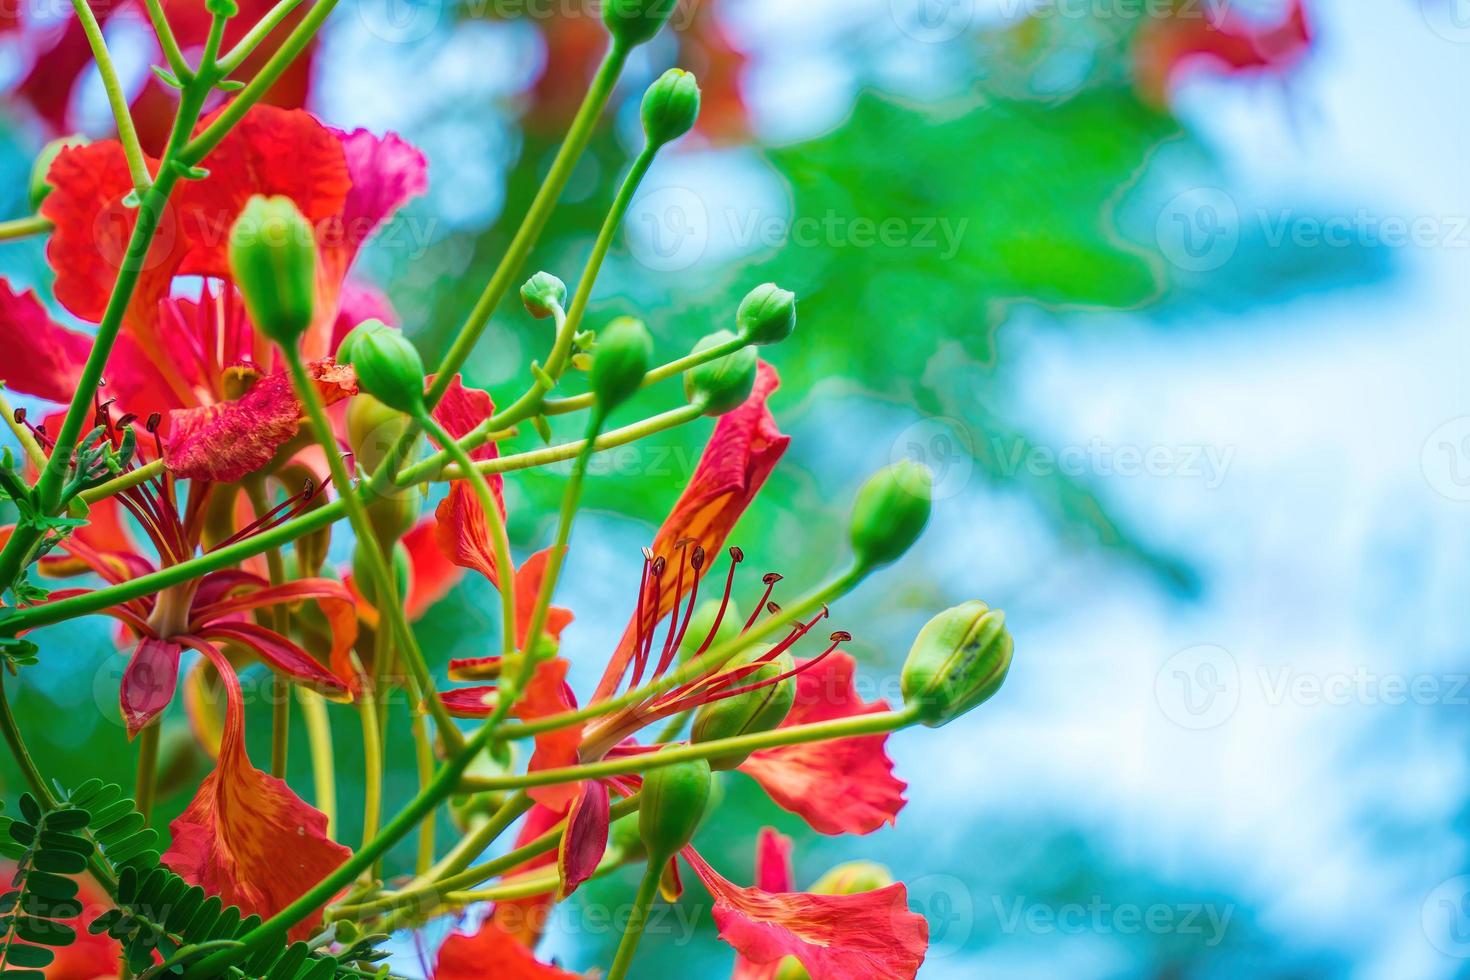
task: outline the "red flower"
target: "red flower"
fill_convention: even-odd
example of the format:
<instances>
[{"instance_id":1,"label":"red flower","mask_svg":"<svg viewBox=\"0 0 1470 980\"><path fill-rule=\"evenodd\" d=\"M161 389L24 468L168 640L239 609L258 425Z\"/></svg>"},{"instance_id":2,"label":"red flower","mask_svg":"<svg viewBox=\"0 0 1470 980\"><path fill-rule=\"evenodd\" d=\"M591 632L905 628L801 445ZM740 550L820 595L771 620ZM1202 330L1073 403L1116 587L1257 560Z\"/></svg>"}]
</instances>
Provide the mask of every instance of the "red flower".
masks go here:
<instances>
[{"instance_id":1,"label":"red flower","mask_svg":"<svg viewBox=\"0 0 1470 980\"><path fill-rule=\"evenodd\" d=\"M756 779L778 805L803 817L814 829L826 834L866 834L895 821L906 801L903 795L906 784L892 775L893 763L885 754L886 733L780 747L755 752L739 769ZM888 711L886 701L863 702L853 687L854 659L845 653L834 653L820 666L797 674L795 704L781 728Z\"/></svg>"},{"instance_id":2,"label":"red flower","mask_svg":"<svg viewBox=\"0 0 1470 980\"><path fill-rule=\"evenodd\" d=\"M433 976L434 980L479 980L492 975L498 980L581 980L580 976L538 961L528 947L491 920L486 922L474 933L455 932L448 937L440 948Z\"/></svg>"},{"instance_id":3,"label":"red flower","mask_svg":"<svg viewBox=\"0 0 1470 980\"><path fill-rule=\"evenodd\" d=\"M906 888L900 882L874 891L842 895L819 895L790 891L789 840L763 830L758 854L757 887L742 888L721 877L689 846L681 852L714 898L713 916L722 938L739 952L733 980L768 980L783 957L795 956L815 980L906 980L915 976L928 948L928 925L924 917L908 910Z\"/></svg>"},{"instance_id":4,"label":"red flower","mask_svg":"<svg viewBox=\"0 0 1470 980\"><path fill-rule=\"evenodd\" d=\"M67 946L53 947L55 958L43 971L46 980L112 980L117 976L122 948L119 942L104 933L95 935L87 928L99 915L113 907L111 898L97 886L90 876L77 876L74 880L78 887L76 898L83 911L77 917L54 920L76 931L76 941ZM14 879L15 867L11 862L0 863L0 880L8 885Z\"/></svg>"},{"instance_id":5,"label":"red flower","mask_svg":"<svg viewBox=\"0 0 1470 980\"><path fill-rule=\"evenodd\" d=\"M162 861L186 880L245 912L269 919L322 880L351 856L351 849L331 841L326 834L327 817L298 798L284 782L254 768L245 751L243 703L238 681L228 660L213 644L193 636L184 642L212 660L224 682L227 698L227 719L216 770L205 778L191 804L169 827L174 842ZM290 940L309 939L316 930L320 910L291 929Z\"/></svg>"},{"instance_id":6,"label":"red flower","mask_svg":"<svg viewBox=\"0 0 1470 980\"><path fill-rule=\"evenodd\" d=\"M1149 18L1135 41L1135 70L1140 91L1149 101L1162 105L1167 101L1169 91L1183 73L1196 68L1207 68L1233 75L1249 71L1283 74L1299 63L1312 47L1313 35L1302 0L1292 0L1283 20L1263 28L1231 10L1217 16L1211 7L1182 6L1173 16Z\"/></svg>"},{"instance_id":7,"label":"red flower","mask_svg":"<svg viewBox=\"0 0 1470 980\"><path fill-rule=\"evenodd\" d=\"M653 540L652 556L668 563L678 562L679 573L654 579L650 621L655 624L672 611L684 596L695 590L705 568L693 568L687 580L684 574L683 547L691 544L709 554L716 554L789 445L789 437L780 432L765 402L781 381L774 367L762 361L752 394L745 403L719 419L690 482ZM593 699L604 700L616 691L636 653L645 609L640 595L640 605L614 653Z\"/></svg>"}]
</instances>

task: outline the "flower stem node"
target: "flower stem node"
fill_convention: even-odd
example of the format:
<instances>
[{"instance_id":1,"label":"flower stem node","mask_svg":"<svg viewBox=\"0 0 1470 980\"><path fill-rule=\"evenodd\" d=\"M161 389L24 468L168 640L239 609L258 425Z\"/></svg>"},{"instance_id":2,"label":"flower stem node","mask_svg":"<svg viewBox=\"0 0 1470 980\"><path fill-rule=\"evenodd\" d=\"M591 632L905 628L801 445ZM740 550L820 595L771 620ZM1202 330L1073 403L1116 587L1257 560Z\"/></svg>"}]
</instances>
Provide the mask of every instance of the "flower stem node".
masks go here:
<instances>
[{"instance_id":1,"label":"flower stem node","mask_svg":"<svg viewBox=\"0 0 1470 980\"><path fill-rule=\"evenodd\" d=\"M43 147L34 161L29 184L29 201L33 210L38 209L53 188L48 179L51 166L63 150L87 145L88 141L84 136L74 135L52 140Z\"/></svg>"},{"instance_id":2,"label":"flower stem node","mask_svg":"<svg viewBox=\"0 0 1470 980\"><path fill-rule=\"evenodd\" d=\"M939 614L921 629L910 651L901 676L901 688L905 702L916 714L919 721L929 727L939 727L967 712L992 697L1002 685L1012 660L1013 641L1005 626L1004 613L978 601L970 601Z\"/></svg>"},{"instance_id":3,"label":"flower stem node","mask_svg":"<svg viewBox=\"0 0 1470 980\"><path fill-rule=\"evenodd\" d=\"M692 368L685 373L685 389L688 402L702 406L705 415L716 416L723 415L743 403L751 395L757 375L758 361L755 351L748 347L743 347L731 353ZM736 335L726 329L704 337L693 347L696 354L713 347L724 345L737 339Z\"/></svg>"},{"instance_id":4,"label":"flower stem node","mask_svg":"<svg viewBox=\"0 0 1470 980\"><path fill-rule=\"evenodd\" d=\"M567 297L567 287L561 279L545 271L539 271L529 278L521 288L520 295L523 304L529 313L538 320L552 317L556 309L564 309Z\"/></svg>"},{"instance_id":5,"label":"flower stem node","mask_svg":"<svg viewBox=\"0 0 1470 980\"><path fill-rule=\"evenodd\" d=\"M920 536L929 519L932 493L932 473L927 467L912 460L904 460L879 470L859 490L854 504L851 527L851 539L857 563L866 570L890 563L904 554Z\"/></svg>"},{"instance_id":6,"label":"flower stem node","mask_svg":"<svg viewBox=\"0 0 1470 980\"><path fill-rule=\"evenodd\" d=\"M660 147L681 137L692 129L700 112L701 94L695 75L680 68L670 68L647 89L641 104L641 117L646 138L650 147Z\"/></svg>"},{"instance_id":7,"label":"flower stem node","mask_svg":"<svg viewBox=\"0 0 1470 980\"><path fill-rule=\"evenodd\" d=\"M599 333L590 372L591 387L603 411L610 411L625 401L637 392L643 381L653 356L653 342L648 330L642 321L629 317L620 317L609 324Z\"/></svg>"},{"instance_id":8,"label":"flower stem node","mask_svg":"<svg viewBox=\"0 0 1470 980\"><path fill-rule=\"evenodd\" d=\"M708 806L713 778L710 763L701 759L652 769L644 777L639 814L639 830L651 867L659 866L671 858L692 840Z\"/></svg>"},{"instance_id":9,"label":"flower stem node","mask_svg":"<svg viewBox=\"0 0 1470 980\"><path fill-rule=\"evenodd\" d=\"M607 29L616 42L626 47L632 47L646 43L654 37L669 18L677 5L677 0L606 0L603 4L603 20Z\"/></svg>"},{"instance_id":10,"label":"flower stem node","mask_svg":"<svg viewBox=\"0 0 1470 980\"><path fill-rule=\"evenodd\" d=\"M789 654L783 653L740 679L737 685L745 691L705 704L696 711L691 732L691 742L698 743L774 730L785 720L795 702L794 662ZM750 752L738 752L709 758L710 766L717 771L735 769L749 757Z\"/></svg>"},{"instance_id":11,"label":"flower stem node","mask_svg":"<svg viewBox=\"0 0 1470 980\"><path fill-rule=\"evenodd\" d=\"M796 297L793 292L781 288L772 282L755 287L745 298L737 310L737 323L740 336L752 344L767 345L781 342L791 335L796 325Z\"/></svg>"},{"instance_id":12,"label":"flower stem node","mask_svg":"<svg viewBox=\"0 0 1470 980\"><path fill-rule=\"evenodd\" d=\"M280 347L293 348L312 321L315 310L317 247L312 226L290 198L282 196L268 197L258 195L252 196L231 228L229 246L229 265L254 325Z\"/></svg>"},{"instance_id":13,"label":"flower stem node","mask_svg":"<svg viewBox=\"0 0 1470 980\"><path fill-rule=\"evenodd\" d=\"M355 368L360 390L369 394L389 408L416 417L425 414L424 389L424 368L421 357L414 346L401 332L377 320L369 319L353 329L342 341L338 351L338 359Z\"/></svg>"}]
</instances>

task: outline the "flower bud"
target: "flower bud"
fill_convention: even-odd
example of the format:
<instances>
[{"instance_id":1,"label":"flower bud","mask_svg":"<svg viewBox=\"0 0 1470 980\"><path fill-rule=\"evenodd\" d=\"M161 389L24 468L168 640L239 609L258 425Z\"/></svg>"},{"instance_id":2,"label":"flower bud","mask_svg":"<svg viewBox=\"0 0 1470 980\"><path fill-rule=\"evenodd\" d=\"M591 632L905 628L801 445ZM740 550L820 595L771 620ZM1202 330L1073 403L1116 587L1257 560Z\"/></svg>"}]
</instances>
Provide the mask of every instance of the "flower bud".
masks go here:
<instances>
[{"instance_id":1,"label":"flower bud","mask_svg":"<svg viewBox=\"0 0 1470 980\"><path fill-rule=\"evenodd\" d=\"M552 316L555 308L564 308L567 296L567 287L561 279L547 272L536 272L521 288L520 295L523 305L532 316L538 319L544 319Z\"/></svg>"},{"instance_id":2,"label":"flower bud","mask_svg":"<svg viewBox=\"0 0 1470 980\"><path fill-rule=\"evenodd\" d=\"M633 812L625 815L612 822L609 831L608 851L620 855L626 860L636 860L646 855L639 826L640 820L638 813Z\"/></svg>"},{"instance_id":3,"label":"flower bud","mask_svg":"<svg viewBox=\"0 0 1470 980\"><path fill-rule=\"evenodd\" d=\"M688 402L702 406L705 414L712 416L722 415L743 403L751 394L757 374L757 355L750 347L742 347L734 352L692 368L685 373L685 389ZM695 345L693 352L697 353L729 342L737 338L730 331L722 330L706 336Z\"/></svg>"},{"instance_id":4,"label":"flower bud","mask_svg":"<svg viewBox=\"0 0 1470 980\"><path fill-rule=\"evenodd\" d=\"M970 601L939 614L922 628L915 640L902 671L901 688L905 703L915 710L920 721L928 727L939 727L967 712L993 696L1003 683L1012 659L1013 641L1005 626L1004 614L979 601Z\"/></svg>"},{"instance_id":5,"label":"flower bud","mask_svg":"<svg viewBox=\"0 0 1470 980\"><path fill-rule=\"evenodd\" d=\"M259 195L252 196L231 228L229 247L229 264L254 326L281 347L293 347L312 321L315 308L317 249L312 227L291 199L283 196L266 197Z\"/></svg>"},{"instance_id":6,"label":"flower bud","mask_svg":"<svg viewBox=\"0 0 1470 980\"><path fill-rule=\"evenodd\" d=\"M41 150L34 161L29 184L29 199L32 209L38 209L53 188L48 179L51 166L63 150L87 145L88 141L83 136L75 135L51 140Z\"/></svg>"},{"instance_id":7,"label":"flower bud","mask_svg":"<svg viewBox=\"0 0 1470 980\"><path fill-rule=\"evenodd\" d=\"M356 543L354 547L352 557L353 581L355 586L365 600L375 608L381 608L381 601L377 594L376 581L370 569L363 543ZM406 549L400 545L394 547L392 557L392 567L397 593L400 597L406 596L411 582L411 560Z\"/></svg>"},{"instance_id":8,"label":"flower bud","mask_svg":"<svg viewBox=\"0 0 1470 980\"><path fill-rule=\"evenodd\" d=\"M625 47L640 45L652 39L671 15L677 4L677 0L604 0L603 9L604 24L614 39Z\"/></svg>"},{"instance_id":9,"label":"flower bud","mask_svg":"<svg viewBox=\"0 0 1470 980\"><path fill-rule=\"evenodd\" d=\"M789 676L777 683L771 683L775 678L792 670L795 664L789 655L782 654L735 683L738 688L765 682L765 686L701 706L696 712L691 733L691 742L698 743L773 730L784 721L795 701L795 678ZM744 751L709 757L710 766L717 771L735 769L749 757L750 751Z\"/></svg>"},{"instance_id":10,"label":"flower bud","mask_svg":"<svg viewBox=\"0 0 1470 980\"><path fill-rule=\"evenodd\" d=\"M360 390L369 394L388 407L409 415L418 416L424 413L424 367L420 356L413 344L399 331L371 318L353 329L342 341L338 350L338 360L355 368Z\"/></svg>"},{"instance_id":11,"label":"flower bud","mask_svg":"<svg viewBox=\"0 0 1470 980\"><path fill-rule=\"evenodd\" d=\"M697 80L693 74L678 68L670 68L647 89L641 105L641 117L647 142L652 147L659 147L684 135L692 129L699 114L701 95Z\"/></svg>"},{"instance_id":12,"label":"flower bud","mask_svg":"<svg viewBox=\"0 0 1470 980\"><path fill-rule=\"evenodd\" d=\"M721 600L709 599L699 605L695 610L684 633L679 652L681 662L692 658L709 637L711 630L715 630L716 621L721 605ZM732 597L727 603L714 638L710 641L706 651L739 635L743 621L736 602Z\"/></svg>"},{"instance_id":13,"label":"flower bud","mask_svg":"<svg viewBox=\"0 0 1470 980\"><path fill-rule=\"evenodd\" d=\"M590 373L591 387L602 409L608 411L625 401L638 391L648 370L653 354L652 338L643 322L632 317L619 317L599 332Z\"/></svg>"},{"instance_id":14,"label":"flower bud","mask_svg":"<svg viewBox=\"0 0 1470 980\"><path fill-rule=\"evenodd\" d=\"M778 343L791 335L796 325L796 295L769 282L753 289L740 304L737 313L737 324L740 336L754 344L763 345Z\"/></svg>"},{"instance_id":15,"label":"flower bud","mask_svg":"<svg viewBox=\"0 0 1470 980\"><path fill-rule=\"evenodd\" d=\"M639 813L639 830L651 866L662 864L690 842L706 810L711 791L712 775L709 763L701 759L652 769L644 776Z\"/></svg>"},{"instance_id":16,"label":"flower bud","mask_svg":"<svg viewBox=\"0 0 1470 980\"><path fill-rule=\"evenodd\" d=\"M892 562L902 555L917 539L927 523L931 508L932 474L928 468L911 460L904 460L879 470L860 489L855 500L851 525L851 539L858 565L869 568Z\"/></svg>"},{"instance_id":17,"label":"flower bud","mask_svg":"<svg viewBox=\"0 0 1470 980\"><path fill-rule=\"evenodd\" d=\"M829 895L849 895L878 890L894 883L894 878L888 868L874 862L858 860L844 863L834 867L824 874L811 888L811 893Z\"/></svg>"}]
</instances>

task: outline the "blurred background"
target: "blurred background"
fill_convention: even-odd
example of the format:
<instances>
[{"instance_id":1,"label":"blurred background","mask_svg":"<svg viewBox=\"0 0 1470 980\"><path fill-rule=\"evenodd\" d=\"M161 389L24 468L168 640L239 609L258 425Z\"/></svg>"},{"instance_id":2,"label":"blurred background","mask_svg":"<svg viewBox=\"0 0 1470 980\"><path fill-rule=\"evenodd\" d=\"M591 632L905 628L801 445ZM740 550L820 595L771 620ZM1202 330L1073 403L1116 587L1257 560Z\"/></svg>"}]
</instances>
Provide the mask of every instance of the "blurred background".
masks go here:
<instances>
[{"instance_id":1,"label":"blurred background","mask_svg":"<svg viewBox=\"0 0 1470 980\"><path fill-rule=\"evenodd\" d=\"M706 91L700 132L659 158L597 288L591 325L625 312L645 317L669 358L723 325L748 287L772 279L801 295L799 333L767 354L784 378L772 408L793 445L732 541L799 590L843 561L847 501L864 474L894 459L920 458L937 472L936 521L916 551L834 608L834 625L854 632L866 697L896 696L896 671L917 628L936 610L976 597L1006 608L1018 653L1003 693L958 724L889 740L911 800L897 825L862 839L817 837L735 773L699 846L729 878L748 882L758 825L796 835L798 882L860 856L888 863L930 922L934 945L921 977L1446 977L1470 974L1470 630L1470 406L1465 311L1470 308L1469 4L1459 0L913 0L685 0L670 31L641 51L533 264L574 281L622 169L639 144L636 93L670 64L694 70ZM334 126L396 130L429 155L431 188L370 245L365 266L426 354L441 353L521 217L600 54L601 30L579 0L343 0L320 41L272 98L309 107ZM636 599L639 551L682 487L710 427L705 423L606 458L595 472L561 599L578 615L564 642L587 692ZM0 12L0 217L20 216L33 154L55 134L107 135L110 117L68 4L39 0ZM114 706L120 663L105 625L93 621L50 632L70 666L30 672L17 709L45 769L88 776L133 765ZM645 976L723 976L731 961L693 887L674 926L646 940ZM629 876L596 882L556 915L544 950L572 970L606 962L617 937L584 908L626 900ZM419 624L438 661L482 652L497 626L489 587L468 578ZM140 4L95 3L126 72L146 139L165 117ZM509 302L467 370L470 380L508 397L548 337ZM563 471L507 480L513 535L522 553L546 544ZM203 771L181 714L170 716L175 813ZM0 261L12 282L46 284L40 245L6 245ZM407 799L416 781L406 737L388 784L389 799ZM395 969L417 976L435 935L404 939ZM356 728L345 715L337 727L344 771L357 765ZM640 400L649 413L680 401L676 385ZM251 719L253 754L266 751L266 707ZM352 788L342 793L343 839L355 840ZM310 797L306 759L291 781Z\"/></svg>"}]
</instances>

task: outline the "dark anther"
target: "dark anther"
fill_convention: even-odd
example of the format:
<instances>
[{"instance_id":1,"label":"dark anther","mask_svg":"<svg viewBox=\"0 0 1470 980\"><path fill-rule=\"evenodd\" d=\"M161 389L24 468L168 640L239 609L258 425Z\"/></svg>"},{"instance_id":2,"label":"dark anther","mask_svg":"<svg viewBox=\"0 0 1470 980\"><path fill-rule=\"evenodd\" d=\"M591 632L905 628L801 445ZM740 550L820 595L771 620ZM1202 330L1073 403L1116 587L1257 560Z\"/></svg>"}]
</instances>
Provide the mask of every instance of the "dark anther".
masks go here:
<instances>
[{"instance_id":1,"label":"dark anther","mask_svg":"<svg viewBox=\"0 0 1470 980\"><path fill-rule=\"evenodd\" d=\"M764 575L762 580L764 585L771 586L781 581L783 577L780 573L771 572Z\"/></svg>"},{"instance_id":2,"label":"dark anther","mask_svg":"<svg viewBox=\"0 0 1470 980\"><path fill-rule=\"evenodd\" d=\"M732 561L738 563L744 560L744 554L742 549L737 546L731 546L729 549L729 554Z\"/></svg>"},{"instance_id":3,"label":"dark anther","mask_svg":"<svg viewBox=\"0 0 1470 980\"><path fill-rule=\"evenodd\" d=\"M156 433L158 428L161 423L161 413L156 412L149 415L144 428L151 434Z\"/></svg>"},{"instance_id":4,"label":"dark anther","mask_svg":"<svg viewBox=\"0 0 1470 980\"><path fill-rule=\"evenodd\" d=\"M697 543L695 539L687 537L682 537L676 541L675 546L676 549L681 550L686 549L689 545Z\"/></svg>"},{"instance_id":5,"label":"dark anther","mask_svg":"<svg viewBox=\"0 0 1470 980\"><path fill-rule=\"evenodd\" d=\"M309 499L314 495L316 487L315 480L309 477L304 480L303 491L305 498Z\"/></svg>"},{"instance_id":6,"label":"dark anther","mask_svg":"<svg viewBox=\"0 0 1470 980\"><path fill-rule=\"evenodd\" d=\"M662 555L653 560L652 564L651 573L654 577L658 577L662 575L666 566L666 560Z\"/></svg>"},{"instance_id":7,"label":"dark anther","mask_svg":"<svg viewBox=\"0 0 1470 980\"><path fill-rule=\"evenodd\" d=\"M27 416L26 409L22 407L23 408L16 408L13 413L16 424L24 425Z\"/></svg>"},{"instance_id":8,"label":"dark anther","mask_svg":"<svg viewBox=\"0 0 1470 980\"><path fill-rule=\"evenodd\" d=\"M767 612L772 615L776 615L781 611L781 607L774 601L767 601L766 608Z\"/></svg>"},{"instance_id":9,"label":"dark anther","mask_svg":"<svg viewBox=\"0 0 1470 980\"><path fill-rule=\"evenodd\" d=\"M701 546L696 545L693 551L691 559L691 565L694 570L698 571L702 568L705 562L706 554L704 550Z\"/></svg>"},{"instance_id":10,"label":"dark anther","mask_svg":"<svg viewBox=\"0 0 1470 980\"><path fill-rule=\"evenodd\" d=\"M834 643L840 643L847 642L852 640L852 634L846 631L835 631L830 636L830 641Z\"/></svg>"},{"instance_id":11,"label":"dark anther","mask_svg":"<svg viewBox=\"0 0 1470 980\"><path fill-rule=\"evenodd\" d=\"M116 426L119 430L128 428L139 417L133 413L128 413L119 418Z\"/></svg>"}]
</instances>

